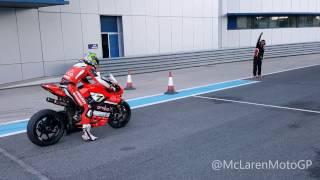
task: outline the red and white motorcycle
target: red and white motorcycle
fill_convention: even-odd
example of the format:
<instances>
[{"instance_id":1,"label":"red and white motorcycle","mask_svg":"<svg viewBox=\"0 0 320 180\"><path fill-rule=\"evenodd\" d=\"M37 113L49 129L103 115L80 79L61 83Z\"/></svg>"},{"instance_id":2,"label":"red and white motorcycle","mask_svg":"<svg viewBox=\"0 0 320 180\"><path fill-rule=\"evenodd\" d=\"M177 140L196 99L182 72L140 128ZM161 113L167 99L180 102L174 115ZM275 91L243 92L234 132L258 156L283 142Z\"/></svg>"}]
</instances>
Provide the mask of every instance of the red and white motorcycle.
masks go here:
<instances>
[{"instance_id":1,"label":"red and white motorcycle","mask_svg":"<svg viewBox=\"0 0 320 180\"><path fill-rule=\"evenodd\" d=\"M40 146L48 146L57 143L63 136L66 133L81 129L80 118L81 118L82 108L76 105L76 103L63 86L54 84L43 84L41 87L56 96L55 99L47 97L46 101L60 106L64 107L64 110L58 112L53 110L47 109L41 110L33 115L30 119L27 126L27 135L31 142ZM108 83L115 91L111 91L106 87L101 84L84 84L79 88L80 92L90 104L92 107L91 127L97 127L104 126L108 124L114 128L121 128L127 125L131 117L131 110L129 104L121 98L122 97L124 90L117 82L115 78L110 74L108 79L103 77L98 73L100 79Z\"/></svg>"}]
</instances>

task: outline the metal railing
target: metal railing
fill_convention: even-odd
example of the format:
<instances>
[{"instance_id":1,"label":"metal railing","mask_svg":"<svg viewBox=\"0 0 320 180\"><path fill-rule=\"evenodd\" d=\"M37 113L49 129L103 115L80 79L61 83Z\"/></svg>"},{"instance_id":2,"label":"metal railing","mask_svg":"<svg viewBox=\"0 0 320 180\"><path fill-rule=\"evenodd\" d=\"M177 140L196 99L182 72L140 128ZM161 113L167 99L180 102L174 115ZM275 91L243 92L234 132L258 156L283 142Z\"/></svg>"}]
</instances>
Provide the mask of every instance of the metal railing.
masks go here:
<instances>
[{"instance_id":1,"label":"metal railing","mask_svg":"<svg viewBox=\"0 0 320 180\"><path fill-rule=\"evenodd\" d=\"M133 74L147 73L154 72L171 70L195 67L211 65L222 63L226 63L244 61L252 60L254 48L252 47L247 47L243 48L231 48L201 51L178 53L155 55L150 56L132 57L127 57L111 59L105 59L101 61L101 71L104 73L108 73L110 72L118 76L125 75L130 71ZM265 58L272 58L292 56L312 54L320 53L320 42L309 42L307 43L285 44L279 45L267 46L265 53Z\"/></svg>"}]
</instances>

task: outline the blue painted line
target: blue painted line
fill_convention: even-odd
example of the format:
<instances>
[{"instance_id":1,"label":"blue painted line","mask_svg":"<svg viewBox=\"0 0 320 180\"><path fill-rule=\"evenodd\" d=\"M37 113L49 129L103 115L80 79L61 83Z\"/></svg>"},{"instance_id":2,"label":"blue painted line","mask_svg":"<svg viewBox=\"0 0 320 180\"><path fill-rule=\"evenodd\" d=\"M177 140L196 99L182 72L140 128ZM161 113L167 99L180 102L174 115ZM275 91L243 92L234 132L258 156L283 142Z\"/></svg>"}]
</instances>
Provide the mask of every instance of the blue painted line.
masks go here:
<instances>
[{"instance_id":1,"label":"blue painted line","mask_svg":"<svg viewBox=\"0 0 320 180\"><path fill-rule=\"evenodd\" d=\"M133 109L136 108L160 103L161 102L167 102L173 100L179 99L196 95L212 92L223 89L235 87L248 84L254 83L257 81L239 80L234 80L236 81L232 81L214 84L209 85L201 87L184 90L183 90L176 94L170 95L164 95L166 94L160 95L152 96L144 98L140 98L135 100L132 100L128 101L130 105Z\"/></svg>"},{"instance_id":2,"label":"blue painted line","mask_svg":"<svg viewBox=\"0 0 320 180\"><path fill-rule=\"evenodd\" d=\"M0 136L4 136L3 135L12 133L21 131L26 130L27 122L28 124L27 120L25 121L23 121L10 124L0 125Z\"/></svg>"},{"instance_id":3,"label":"blue painted line","mask_svg":"<svg viewBox=\"0 0 320 180\"><path fill-rule=\"evenodd\" d=\"M171 95L166 95L164 94L151 96L128 100L127 102L128 102L132 109L148 106L165 102L171 101L201 94L203 94L217 91L246 85L254 83L256 83L256 81L243 80L233 80L235 81L231 81L225 82L212 84L205 86L188 89L183 90L179 91L179 93ZM25 131L26 129L28 119L24 121L19 121L0 125L0 137L6 136L12 134Z\"/></svg>"}]
</instances>

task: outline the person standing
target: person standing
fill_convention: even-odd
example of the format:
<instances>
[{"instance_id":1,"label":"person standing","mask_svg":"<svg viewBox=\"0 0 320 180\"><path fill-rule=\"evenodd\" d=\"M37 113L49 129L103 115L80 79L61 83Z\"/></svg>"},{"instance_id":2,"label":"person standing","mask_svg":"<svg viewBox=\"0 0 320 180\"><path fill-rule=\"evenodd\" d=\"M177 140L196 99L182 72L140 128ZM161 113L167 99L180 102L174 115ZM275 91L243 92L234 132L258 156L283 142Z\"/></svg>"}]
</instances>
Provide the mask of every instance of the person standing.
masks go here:
<instances>
[{"instance_id":1,"label":"person standing","mask_svg":"<svg viewBox=\"0 0 320 180\"><path fill-rule=\"evenodd\" d=\"M262 69L262 61L264 56L265 46L266 43L265 40L261 40L263 33L261 33L259 37L257 42L256 47L254 54L253 67L253 77L256 78L262 79L261 73Z\"/></svg>"}]
</instances>

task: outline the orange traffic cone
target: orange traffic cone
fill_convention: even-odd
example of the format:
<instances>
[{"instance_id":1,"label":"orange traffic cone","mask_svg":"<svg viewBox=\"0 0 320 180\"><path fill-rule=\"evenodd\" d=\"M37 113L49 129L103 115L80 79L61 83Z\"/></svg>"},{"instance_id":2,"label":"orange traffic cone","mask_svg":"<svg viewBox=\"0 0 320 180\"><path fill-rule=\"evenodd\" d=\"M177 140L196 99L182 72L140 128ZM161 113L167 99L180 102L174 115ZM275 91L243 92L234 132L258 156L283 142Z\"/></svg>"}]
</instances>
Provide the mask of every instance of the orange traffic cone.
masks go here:
<instances>
[{"instance_id":1,"label":"orange traffic cone","mask_svg":"<svg viewBox=\"0 0 320 180\"><path fill-rule=\"evenodd\" d=\"M130 70L128 73L126 85L125 90L134 90L135 88L133 86L132 78Z\"/></svg>"},{"instance_id":2,"label":"orange traffic cone","mask_svg":"<svg viewBox=\"0 0 320 180\"><path fill-rule=\"evenodd\" d=\"M172 95L172 94L176 94L177 92L175 90L173 80L172 73L170 70L169 74L168 85L167 93L166 91L165 94Z\"/></svg>"}]
</instances>

